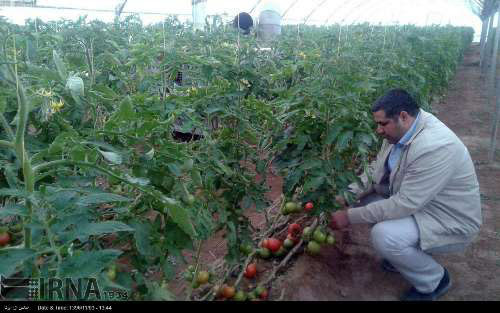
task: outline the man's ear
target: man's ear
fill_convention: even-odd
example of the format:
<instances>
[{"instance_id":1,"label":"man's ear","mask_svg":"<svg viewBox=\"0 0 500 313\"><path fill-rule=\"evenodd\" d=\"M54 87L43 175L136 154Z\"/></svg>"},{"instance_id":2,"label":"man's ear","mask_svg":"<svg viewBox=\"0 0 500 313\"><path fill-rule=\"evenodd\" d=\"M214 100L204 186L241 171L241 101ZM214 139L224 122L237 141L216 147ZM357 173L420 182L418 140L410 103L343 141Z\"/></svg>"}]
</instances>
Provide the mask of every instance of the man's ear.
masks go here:
<instances>
[{"instance_id":1,"label":"man's ear","mask_svg":"<svg viewBox=\"0 0 500 313\"><path fill-rule=\"evenodd\" d=\"M410 115L405 111L403 111L400 113L400 117L403 122L405 122L409 119Z\"/></svg>"}]
</instances>

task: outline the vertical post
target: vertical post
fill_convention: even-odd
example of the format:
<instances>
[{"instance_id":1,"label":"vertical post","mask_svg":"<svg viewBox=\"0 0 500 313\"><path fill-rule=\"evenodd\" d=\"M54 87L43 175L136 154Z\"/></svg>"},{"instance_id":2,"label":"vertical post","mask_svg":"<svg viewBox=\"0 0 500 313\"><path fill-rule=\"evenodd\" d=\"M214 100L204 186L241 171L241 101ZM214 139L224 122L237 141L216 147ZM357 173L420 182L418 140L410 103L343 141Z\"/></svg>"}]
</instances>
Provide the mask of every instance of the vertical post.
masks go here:
<instances>
[{"instance_id":1,"label":"vertical post","mask_svg":"<svg viewBox=\"0 0 500 313\"><path fill-rule=\"evenodd\" d=\"M495 14L493 12L489 19L489 24L488 31L485 44L485 48L483 62L481 69L481 72L484 73L486 72L488 65L491 47L492 39L492 34L494 19Z\"/></svg>"},{"instance_id":2,"label":"vertical post","mask_svg":"<svg viewBox=\"0 0 500 313\"><path fill-rule=\"evenodd\" d=\"M496 98L497 98L496 104L496 108L493 119L491 141L490 146L489 161L492 162L494 161L496 147L496 143L498 124L499 115L500 107L500 84L496 81L500 81L500 78L496 76L497 72L498 47L500 39L500 6L497 10L499 14L495 38L489 80L490 78L490 97L493 104L494 104L495 94L495 82L497 82Z\"/></svg>"},{"instance_id":3,"label":"vertical post","mask_svg":"<svg viewBox=\"0 0 500 313\"><path fill-rule=\"evenodd\" d=\"M482 22L482 27L480 43L480 68L482 68L484 60L485 49L486 45L486 36L488 31L489 19L490 18L484 18Z\"/></svg>"}]
</instances>

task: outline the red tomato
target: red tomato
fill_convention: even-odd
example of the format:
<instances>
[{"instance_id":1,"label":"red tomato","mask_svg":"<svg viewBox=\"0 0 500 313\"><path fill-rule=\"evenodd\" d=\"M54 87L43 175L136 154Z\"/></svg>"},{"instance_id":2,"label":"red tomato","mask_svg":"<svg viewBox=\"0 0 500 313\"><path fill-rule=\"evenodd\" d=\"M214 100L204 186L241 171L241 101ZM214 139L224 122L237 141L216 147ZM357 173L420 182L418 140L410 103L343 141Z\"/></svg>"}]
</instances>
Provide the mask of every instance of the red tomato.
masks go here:
<instances>
[{"instance_id":1,"label":"red tomato","mask_svg":"<svg viewBox=\"0 0 500 313\"><path fill-rule=\"evenodd\" d=\"M235 288L231 286L224 285L222 289L222 294L224 298L229 299L233 298L235 294Z\"/></svg>"},{"instance_id":2,"label":"red tomato","mask_svg":"<svg viewBox=\"0 0 500 313\"><path fill-rule=\"evenodd\" d=\"M3 232L1 233L0 234L0 246L4 246L10 242L10 236L8 232Z\"/></svg>"},{"instance_id":3,"label":"red tomato","mask_svg":"<svg viewBox=\"0 0 500 313\"><path fill-rule=\"evenodd\" d=\"M313 211L311 210L315 207L314 206L312 202L307 202L309 203L306 203L304 210L307 212Z\"/></svg>"},{"instance_id":4,"label":"red tomato","mask_svg":"<svg viewBox=\"0 0 500 313\"><path fill-rule=\"evenodd\" d=\"M293 241L295 243L299 242L300 239L296 237L292 234L289 233L287 236L287 239L289 239Z\"/></svg>"},{"instance_id":5,"label":"red tomato","mask_svg":"<svg viewBox=\"0 0 500 313\"><path fill-rule=\"evenodd\" d=\"M260 294L260 299L265 300L268 298L268 292L269 291L265 290Z\"/></svg>"},{"instance_id":6,"label":"red tomato","mask_svg":"<svg viewBox=\"0 0 500 313\"><path fill-rule=\"evenodd\" d=\"M269 241L268 239L264 239L262 243L261 242L261 247L264 248L268 248L268 241Z\"/></svg>"},{"instance_id":7,"label":"red tomato","mask_svg":"<svg viewBox=\"0 0 500 313\"><path fill-rule=\"evenodd\" d=\"M299 224L295 223L291 224L290 224L288 228L288 233L293 235L294 236L295 236L300 233L301 229L301 226Z\"/></svg>"},{"instance_id":8,"label":"red tomato","mask_svg":"<svg viewBox=\"0 0 500 313\"><path fill-rule=\"evenodd\" d=\"M273 252L277 252L280 248L282 244L280 240L273 238L269 238L267 248Z\"/></svg>"},{"instance_id":9,"label":"red tomato","mask_svg":"<svg viewBox=\"0 0 500 313\"><path fill-rule=\"evenodd\" d=\"M244 273L244 276L247 278L254 278L256 276L257 272L256 265L255 263L252 263L248 265Z\"/></svg>"}]
</instances>

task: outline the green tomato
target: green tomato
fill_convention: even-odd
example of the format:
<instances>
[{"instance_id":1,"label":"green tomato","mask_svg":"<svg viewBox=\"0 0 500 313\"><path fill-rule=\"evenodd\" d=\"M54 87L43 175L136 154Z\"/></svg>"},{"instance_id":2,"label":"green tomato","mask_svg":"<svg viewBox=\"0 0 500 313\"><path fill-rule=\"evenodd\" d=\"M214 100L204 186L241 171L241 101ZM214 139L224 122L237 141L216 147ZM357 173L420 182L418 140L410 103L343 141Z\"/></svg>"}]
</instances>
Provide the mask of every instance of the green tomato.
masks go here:
<instances>
[{"instance_id":1,"label":"green tomato","mask_svg":"<svg viewBox=\"0 0 500 313\"><path fill-rule=\"evenodd\" d=\"M260 248L258 251L259 256L264 259L266 259L270 257L271 255L271 253L269 249L265 248Z\"/></svg>"},{"instance_id":2,"label":"green tomato","mask_svg":"<svg viewBox=\"0 0 500 313\"><path fill-rule=\"evenodd\" d=\"M315 255L319 254L321 247L318 243L314 241L310 241L308 244L307 248L307 252L311 254L311 255Z\"/></svg>"},{"instance_id":3,"label":"green tomato","mask_svg":"<svg viewBox=\"0 0 500 313\"><path fill-rule=\"evenodd\" d=\"M109 268L107 272L107 276L109 280L113 281L115 280L117 275L116 270L115 268Z\"/></svg>"},{"instance_id":4,"label":"green tomato","mask_svg":"<svg viewBox=\"0 0 500 313\"><path fill-rule=\"evenodd\" d=\"M185 271L183 275L185 280L191 282L192 282L194 277L194 273L189 271Z\"/></svg>"},{"instance_id":5,"label":"green tomato","mask_svg":"<svg viewBox=\"0 0 500 313\"><path fill-rule=\"evenodd\" d=\"M192 194L188 194L184 199L184 200L187 204L192 205L195 203L196 199Z\"/></svg>"},{"instance_id":6,"label":"green tomato","mask_svg":"<svg viewBox=\"0 0 500 313\"><path fill-rule=\"evenodd\" d=\"M244 293L246 292L244 292L240 290L241 291L236 292L235 297L234 295L234 300L237 301L245 301L247 299L247 295Z\"/></svg>"},{"instance_id":7,"label":"green tomato","mask_svg":"<svg viewBox=\"0 0 500 313\"><path fill-rule=\"evenodd\" d=\"M294 212L296 209L296 204L293 202L287 202L285 205L285 209L289 212Z\"/></svg>"},{"instance_id":8,"label":"green tomato","mask_svg":"<svg viewBox=\"0 0 500 313\"><path fill-rule=\"evenodd\" d=\"M293 240L287 238L283 243L283 246L288 249L292 248L295 244L293 241Z\"/></svg>"},{"instance_id":9,"label":"green tomato","mask_svg":"<svg viewBox=\"0 0 500 313\"><path fill-rule=\"evenodd\" d=\"M320 229L316 229L313 234L313 238L317 243L322 244L326 242L326 236Z\"/></svg>"},{"instance_id":10,"label":"green tomato","mask_svg":"<svg viewBox=\"0 0 500 313\"><path fill-rule=\"evenodd\" d=\"M240 247L240 251L245 254L248 255L252 252L253 248L254 247L250 244L249 243L245 244L241 244Z\"/></svg>"},{"instance_id":11,"label":"green tomato","mask_svg":"<svg viewBox=\"0 0 500 313\"><path fill-rule=\"evenodd\" d=\"M327 244L332 245L335 243L335 239L332 235L328 235L326 240Z\"/></svg>"}]
</instances>

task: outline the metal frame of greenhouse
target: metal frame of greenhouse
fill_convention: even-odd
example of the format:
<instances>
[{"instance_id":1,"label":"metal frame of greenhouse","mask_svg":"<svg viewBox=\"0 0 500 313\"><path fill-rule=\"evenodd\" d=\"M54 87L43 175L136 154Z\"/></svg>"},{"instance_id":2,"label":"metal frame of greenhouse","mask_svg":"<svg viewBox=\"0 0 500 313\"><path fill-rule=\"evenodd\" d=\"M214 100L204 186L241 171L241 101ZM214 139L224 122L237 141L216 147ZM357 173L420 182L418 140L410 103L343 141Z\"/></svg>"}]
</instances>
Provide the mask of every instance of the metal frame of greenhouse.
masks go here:
<instances>
[{"instance_id":1,"label":"metal frame of greenhouse","mask_svg":"<svg viewBox=\"0 0 500 313\"><path fill-rule=\"evenodd\" d=\"M500 116L500 78L496 71L497 63L498 48L500 37L500 13L500 0L464 0L468 5L470 9L482 21L482 28L480 40L480 65L482 76L486 78L488 89L488 99L486 105L492 108L494 116L491 128L491 136L489 154L489 162L493 161L495 156L498 127ZM352 22L360 19L360 11L374 13L382 7L387 7L387 3L374 0L333 1L323 0L289 0L282 10L281 18L284 23L302 24L311 23L326 25L338 18L343 18L339 21L342 23L353 17ZM0 0L0 7L30 7L40 9L65 10L76 10L86 12L95 12L114 13L116 18L123 14L156 15L170 15L172 12L157 12L127 9L127 0L117 0L113 9L82 8L66 6L43 5L44 1L28 0ZM238 3L239 11L252 13L264 5L263 0L255 0L244 3ZM191 6L191 12L175 13L173 15L188 17L195 15L195 8L199 5L205 5L212 0L186 0ZM302 17L298 18L290 15L293 9L299 10ZM320 11L326 16L321 21L317 15ZM429 18L430 12L425 20L427 25ZM495 18L498 22L496 28L494 24ZM434 11L439 12L439 8L435 7ZM234 0L230 4L234 8Z\"/></svg>"}]
</instances>

